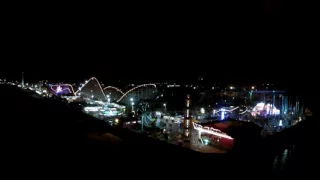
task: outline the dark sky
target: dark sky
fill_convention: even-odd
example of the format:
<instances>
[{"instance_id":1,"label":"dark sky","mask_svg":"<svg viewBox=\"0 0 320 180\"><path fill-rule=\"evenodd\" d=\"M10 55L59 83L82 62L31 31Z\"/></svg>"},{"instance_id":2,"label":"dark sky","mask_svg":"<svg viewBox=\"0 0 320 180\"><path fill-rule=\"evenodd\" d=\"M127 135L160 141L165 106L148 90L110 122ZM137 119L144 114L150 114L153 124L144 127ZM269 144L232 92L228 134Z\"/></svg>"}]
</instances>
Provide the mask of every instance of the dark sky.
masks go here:
<instances>
[{"instance_id":1,"label":"dark sky","mask_svg":"<svg viewBox=\"0 0 320 180\"><path fill-rule=\"evenodd\" d=\"M220 79L224 81L247 81L251 82L273 80L280 82L294 82L296 78L307 77L312 77L314 71L308 70L306 75L304 67L315 67L307 63L313 60L314 49L312 45L313 33L312 23L311 6L289 1L264 0L266 1L249 1L243 2L231 1L213 4L155 4L107 4L99 8L80 8L76 7L60 9L54 7L30 9L22 11L18 9L8 12L4 17L4 23L1 74L13 76L23 71L34 79L42 78L76 80L86 78L94 75L105 81L120 79L129 81L172 80L187 81L200 75L205 75L206 79L215 80Z\"/></svg>"}]
</instances>

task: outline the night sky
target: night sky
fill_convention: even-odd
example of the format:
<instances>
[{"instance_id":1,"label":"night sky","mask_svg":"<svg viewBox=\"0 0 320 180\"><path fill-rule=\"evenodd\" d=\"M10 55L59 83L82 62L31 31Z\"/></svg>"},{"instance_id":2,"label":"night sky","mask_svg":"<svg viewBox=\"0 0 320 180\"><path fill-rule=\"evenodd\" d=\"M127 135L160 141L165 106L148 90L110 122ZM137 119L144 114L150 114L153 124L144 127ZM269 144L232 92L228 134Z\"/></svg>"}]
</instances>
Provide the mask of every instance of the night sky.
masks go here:
<instances>
[{"instance_id":1,"label":"night sky","mask_svg":"<svg viewBox=\"0 0 320 180\"><path fill-rule=\"evenodd\" d=\"M66 9L58 11L53 8L32 11L8 14L5 19L5 33L2 34L3 38L1 76L14 77L20 77L20 71L26 71L26 78L76 81L95 76L105 82L124 80L128 82L170 81L187 82L195 79L200 75L204 76L206 80L214 82L223 81L233 83L245 83L275 81L279 83L293 84L302 80L312 82L316 71L312 62L314 53L312 29L307 22L311 21L310 10L306 9L304 5L289 1L264 1L232 2L206 5L194 4L109 4L103 9Z\"/></svg>"}]
</instances>

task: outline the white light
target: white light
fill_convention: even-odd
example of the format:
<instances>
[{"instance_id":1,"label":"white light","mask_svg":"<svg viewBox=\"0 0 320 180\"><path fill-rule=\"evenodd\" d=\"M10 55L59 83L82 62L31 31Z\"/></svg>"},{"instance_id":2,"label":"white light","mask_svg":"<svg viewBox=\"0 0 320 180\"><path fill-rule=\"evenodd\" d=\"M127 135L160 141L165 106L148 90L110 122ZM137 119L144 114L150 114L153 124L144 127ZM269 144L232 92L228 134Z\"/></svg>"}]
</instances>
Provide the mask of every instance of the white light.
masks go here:
<instances>
[{"instance_id":1,"label":"white light","mask_svg":"<svg viewBox=\"0 0 320 180\"><path fill-rule=\"evenodd\" d=\"M203 115L205 113L205 109L203 108L201 108L200 111Z\"/></svg>"},{"instance_id":2,"label":"white light","mask_svg":"<svg viewBox=\"0 0 320 180\"><path fill-rule=\"evenodd\" d=\"M100 107L85 107L84 110L86 111L90 111L94 112L99 111Z\"/></svg>"},{"instance_id":3,"label":"white light","mask_svg":"<svg viewBox=\"0 0 320 180\"><path fill-rule=\"evenodd\" d=\"M133 98L130 98L130 101L133 101Z\"/></svg>"},{"instance_id":4,"label":"white light","mask_svg":"<svg viewBox=\"0 0 320 180\"><path fill-rule=\"evenodd\" d=\"M133 107L134 103L134 102L131 103Z\"/></svg>"},{"instance_id":5,"label":"white light","mask_svg":"<svg viewBox=\"0 0 320 180\"><path fill-rule=\"evenodd\" d=\"M193 122L192 121L194 128L194 129L198 130L200 133L203 132L214 135L221 137L223 137L229 139L233 139L232 137L225 134L221 133L221 131L217 129L211 128L205 129L201 127L203 126L197 125Z\"/></svg>"},{"instance_id":6,"label":"white light","mask_svg":"<svg viewBox=\"0 0 320 180\"><path fill-rule=\"evenodd\" d=\"M62 91L62 90L61 86L58 86L56 91L57 93Z\"/></svg>"},{"instance_id":7,"label":"white light","mask_svg":"<svg viewBox=\"0 0 320 180\"><path fill-rule=\"evenodd\" d=\"M166 104L164 102L163 106L166 107Z\"/></svg>"},{"instance_id":8,"label":"white light","mask_svg":"<svg viewBox=\"0 0 320 180\"><path fill-rule=\"evenodd\" d=\"M41 94L42 94L40 91L36 90L36 93Z\"/></svg>"}]
</instances>

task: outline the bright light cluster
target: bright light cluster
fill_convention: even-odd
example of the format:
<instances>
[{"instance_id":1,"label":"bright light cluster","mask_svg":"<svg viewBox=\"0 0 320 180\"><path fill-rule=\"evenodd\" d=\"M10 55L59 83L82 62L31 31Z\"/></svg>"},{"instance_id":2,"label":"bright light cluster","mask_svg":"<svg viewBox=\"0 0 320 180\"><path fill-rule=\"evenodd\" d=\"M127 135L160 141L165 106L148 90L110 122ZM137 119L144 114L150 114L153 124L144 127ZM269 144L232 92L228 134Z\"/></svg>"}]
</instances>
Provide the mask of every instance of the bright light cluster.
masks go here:
<instances>
[{"instance_id":1,"label":"bright light cluster","mask_svg":"<svg viewBox=\"0 0 320 180\"><path fill-rule=\"evenodd\" d=\"M56 91L58 92L62 92L62 90L61 86L58 86Z\"/></svg>"},{"instance_id":2,"label":"bright light cluster","mask_svg":"<svg viewBox=\"0 0 320 180\"><path fill-rule=\"evenodd\" d=\"M107 97L104 92L104 90L109 89L114 89L122 94L122 96L116 101L118 102L120 101L127 95L131 92L139 88L148 86L152 86L156 88L156 85L154 84L145 84L139 85L131 89L126 92L125 93L118 88L112 86L108 86L104 88L103 89L100 83L97 78L93 77L90 78L90 79L85 82L85 84L83 84L79 87L77 91L74 91L74 89L72 85L70 84L59 84L58 87L64 86L68 86L71 88L69 89L68 87L69 92L71 92L75 95L77 95L90 81L95 80L97 82L100 89L104 97L107 98ZM56 90L52 88L54 85L52 86L51 85L51 90L52 90L57 93L61 92L62 90L63 89L58 89Z\"/></svg>"},{"instance_id":3,"label":"bright light cluster","mask_svg":"<svg viewBox=\"0 0 320 180\"><path fill-rule=\"evenodd\" d=\"M253 117L254 116L258 115L265 116L270 114L273 115L278 115L280 114L280 110L276 108L276 107L269 103L266 104L262 102L260 103L258 103L253 109L251 113Z\"/></svg>"},{"instance_id":4,"label":"bright light cluster","mask_svg":"<svg viewBox=\"0 0 320 180\"><path fill-rule=\"evenodd\" d=\"M85 111L96 112L100 110L102 108L100 107L84 107L84 109Z\"/></svg>"},{"instance_id":5,"label":"bright light cluster","mask_svg":"<svg viewBox=\"0 0 320 180\"><path fill-rule=\"evenodd\" d=\"M67 84L61 84L57 85L52 85L50 86L51 90L55 92L56 93L60 93L64 91L65 90L67 90L71 93L75 94L74 90L72 86L73 85ZM71 88L69 88L62 89L62 87L60 86L67 86ZM53 87L57 86L56 91Z\"/></svg>"},{"instance_id":6,"label":"bright light cluster","mask_svg":"<svg viewBox=\"0 0 320 180\"><path fill-rule=\"evenodd\" d=\"M225 138L230 139L234 139L230 136L229 136L226 134L217 129L210 127L203 127L200 125L193 122L192 121L194 128L195 129L199 131L199 133L203 133L202 132L214 135Z\"/></svg>"}]
</instances>

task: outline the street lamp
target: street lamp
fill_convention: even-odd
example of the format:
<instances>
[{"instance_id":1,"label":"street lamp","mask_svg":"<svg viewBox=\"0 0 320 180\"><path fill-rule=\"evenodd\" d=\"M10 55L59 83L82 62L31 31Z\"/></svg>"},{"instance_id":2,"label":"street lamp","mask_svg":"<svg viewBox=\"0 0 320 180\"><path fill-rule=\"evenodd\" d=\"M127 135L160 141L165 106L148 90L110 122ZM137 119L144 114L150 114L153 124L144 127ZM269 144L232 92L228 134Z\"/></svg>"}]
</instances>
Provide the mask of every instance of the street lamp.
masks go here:
<instances>
[{"instance_id":1,"label":"street lamp","mask_svg":"<svg viewBox=\"0 0 320 180\"><path fill-rule=\"evenodd\" d=\"M166 112L166 103L163 104L164 108L164 112Z\"/></svg>"},{"instance_id":2,"label":"street lamp","mask_svg":"<svg viewBox=\"0 0 320 180\"><path fill-rule=\"evenodd\" d=\"M130 98L131 103L132 107L132 112L134 112L134 105L133 98Z\"/></svg>"}]
</instances>

